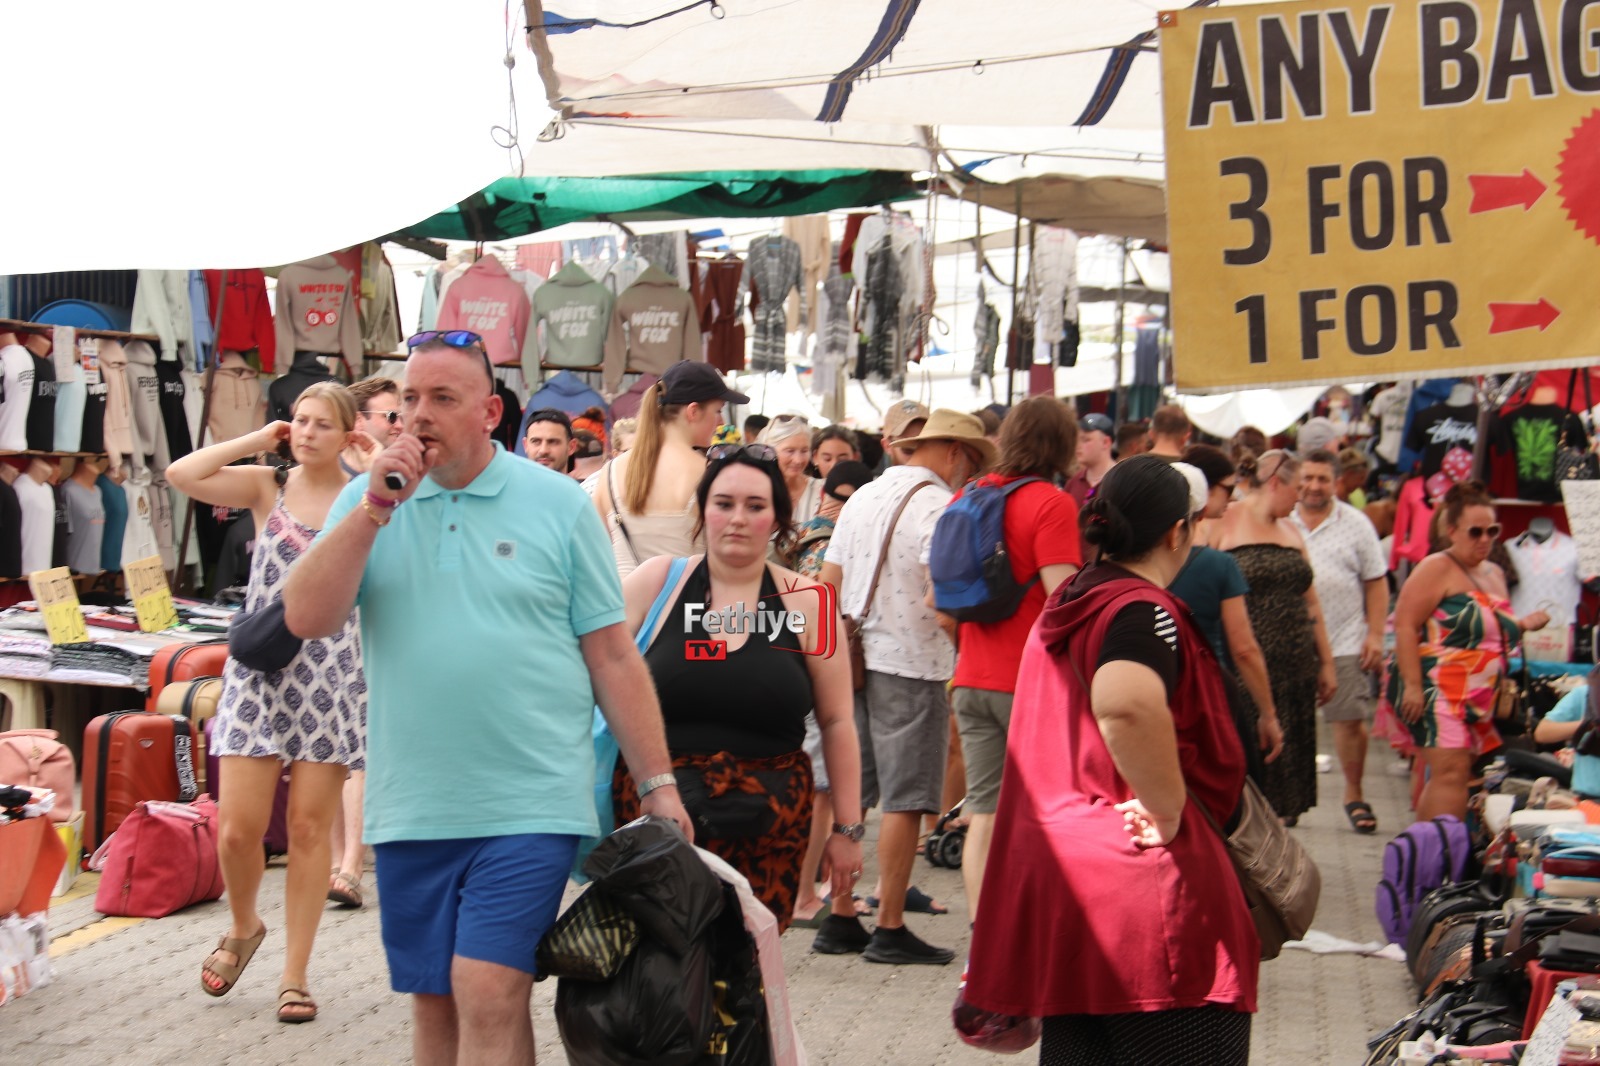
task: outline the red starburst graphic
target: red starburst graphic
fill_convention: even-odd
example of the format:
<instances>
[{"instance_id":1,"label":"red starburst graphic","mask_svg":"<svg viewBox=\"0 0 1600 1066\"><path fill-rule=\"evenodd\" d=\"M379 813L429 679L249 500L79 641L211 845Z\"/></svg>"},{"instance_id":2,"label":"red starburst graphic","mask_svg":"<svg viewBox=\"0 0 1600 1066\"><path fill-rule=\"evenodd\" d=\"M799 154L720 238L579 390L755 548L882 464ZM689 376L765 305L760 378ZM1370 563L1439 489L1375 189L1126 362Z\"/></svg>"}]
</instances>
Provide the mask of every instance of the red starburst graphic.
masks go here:
<instances>
[{"instance_id":1,"label":"red starburst graphic","mask_svg":"<svg viewBox=\"0 0 1600 1066\"><path fill-rule=\"evenodd\" d=\"M1577 229L1600 244L1600 109L1593 111L1574 128L1565 145L1557 172L1557 185L1564 208Z\"/></svg>"}]
</instances>

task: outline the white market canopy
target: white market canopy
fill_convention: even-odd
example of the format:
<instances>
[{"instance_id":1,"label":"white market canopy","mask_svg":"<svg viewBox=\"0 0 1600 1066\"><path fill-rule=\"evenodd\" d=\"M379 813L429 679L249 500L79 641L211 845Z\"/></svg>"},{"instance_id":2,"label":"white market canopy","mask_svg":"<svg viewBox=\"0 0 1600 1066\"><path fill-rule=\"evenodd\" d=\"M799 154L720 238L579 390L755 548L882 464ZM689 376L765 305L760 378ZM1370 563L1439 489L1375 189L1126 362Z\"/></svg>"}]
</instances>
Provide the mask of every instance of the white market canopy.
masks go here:
<instances>
[{"instance_id":1,"label":"white market canopy","mask_svg":"<svg viewBox=\"0 0 1600 1066\"><path fill-rule=\"evenodd\" d=\"M930 168L930 141L949 146L948 159L986 177L1062 172L1160 177L1159 94L1154 50L1118 47L1154 31L1155 8L1136 0L992 0L976 12L968 0L727 0L582 0L527 12L502 0L287 0L269 7L171 0L158 9L89 0L79 4L9 4L0 16L0 35L37 45L14 50L6 65L11 85L49 87L19 96L9 111L12 139L58 146L8 170L0 273L271 264L292 261L397 231L464 199L507 174L611 175L715 169ZM513 87L521 156L497 144L493 127L511 125ZM550 98L564 115L548 143L537 139L552 117Z\"/></svg>"}]
</instances>

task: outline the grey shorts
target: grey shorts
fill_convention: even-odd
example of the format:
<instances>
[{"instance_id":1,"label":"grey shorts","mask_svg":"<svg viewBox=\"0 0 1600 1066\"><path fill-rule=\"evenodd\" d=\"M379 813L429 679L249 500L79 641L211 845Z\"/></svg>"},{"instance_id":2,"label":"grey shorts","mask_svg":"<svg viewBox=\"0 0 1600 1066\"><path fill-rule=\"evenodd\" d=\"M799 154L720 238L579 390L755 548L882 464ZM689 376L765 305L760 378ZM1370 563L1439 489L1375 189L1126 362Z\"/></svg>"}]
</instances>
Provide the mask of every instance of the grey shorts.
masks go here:
<instances>
[{"instance_id":1,"label":"grey shorts","mask_svg":"<svg viewBox=\"0 0 1600 1066\"><path fill-rule=\"evenodd\" d=\"M1369 675L1359 667L1359 656L1338 656L1334 660L1336 670L1337 690L1334 698L1321 707L1326 722L1361 721L1366 720L1372 715L1374 706Z\"/></svg>"},{"instance_id":2,"label":"grey shorts","mask_svg":"<svg viewBox=\"0 0 1600 1066\"><path fill-rule=\"evenodd\" d=\"M805 733L803 743L803 749L810 758L813 770L814 788L815 792L827 792L831 791L822 750L822 737L819 724L814 711L807 714L805 721Z\"/></svg>"},{"instance_id":3,"label":"grey shorts","mask_svg":"<svg viewBox=\"0 0 1600 1066\"><path fill-rule=\"evenodd\" d=\"M885 813L908 812L939 813L949 742L949 706L944 682L913 679L868 670L865 689L855 694L855 715L861 747L863 809L878 807Z\"/></svg>"},{"instance_id":4,"label":"grey shorts","mask_svg":"<svg viewBox=\"0 0 1600 1066\"><path fill-rule=\"evenodd\" d=\"M953 690L952 703L960 735L966 774L966 796L964 813L994 814L996 810L1005 759L1008 732L1014 694L988 690L959 687Z\"/></svg>"}]
</instances>

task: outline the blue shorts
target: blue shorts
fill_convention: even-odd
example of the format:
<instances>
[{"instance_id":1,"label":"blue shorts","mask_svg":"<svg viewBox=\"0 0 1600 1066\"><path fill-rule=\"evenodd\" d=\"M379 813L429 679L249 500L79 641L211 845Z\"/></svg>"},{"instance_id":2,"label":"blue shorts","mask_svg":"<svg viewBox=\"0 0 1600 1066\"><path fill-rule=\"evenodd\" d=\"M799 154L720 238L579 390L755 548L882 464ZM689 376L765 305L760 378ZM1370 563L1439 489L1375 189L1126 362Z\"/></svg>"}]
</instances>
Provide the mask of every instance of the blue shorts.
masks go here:
<instances>
[{"instance_id":1,"label":"blue shorts","mask_svg":"<svg viewBox=\"0 0 1600 1066\"><path fill-rule=\"evenodd\" d=\"M535 956L539 942L556 919L579 839L571 835L526 834L510 836L375 844L382 938L390 969L392 989L397 993L450 995L453 956L494 963L537 975Z\"/></svg>"}]
</instances>

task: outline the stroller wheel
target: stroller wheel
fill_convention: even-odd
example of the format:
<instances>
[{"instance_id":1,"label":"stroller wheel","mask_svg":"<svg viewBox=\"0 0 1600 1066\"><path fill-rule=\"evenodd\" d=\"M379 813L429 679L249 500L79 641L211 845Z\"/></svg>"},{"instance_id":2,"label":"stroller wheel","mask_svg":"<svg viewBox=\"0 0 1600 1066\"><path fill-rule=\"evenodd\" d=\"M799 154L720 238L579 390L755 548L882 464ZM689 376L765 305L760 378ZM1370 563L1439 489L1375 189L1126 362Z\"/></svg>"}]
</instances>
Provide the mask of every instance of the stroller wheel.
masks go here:
<instances>
[{"instance_id":1,"label":"stroller wheel","mask_svg":"<svg viewBox=\"0 0 1600 1066\"><path fill-rule=\"evenodd\" d=\"M924 856L930 865L941 868L945 865L940 854L941 848L948 834L941 830L935 830L925 839L923 848Z\"/></svg>"},{"instance_id":2,"label":"stroller wheel","mask_svg":"<svg viewBox=\"0 0 1600 1066\"><path fill-rule=\"evenodd\" d=\"M930 838L930 861L934 861L936 865L951 869L961 869L964 851L965 831L952 831L941 835L935 848ZM937 861L932 857L937 854Z\"/></svg>"}]
</instances>

